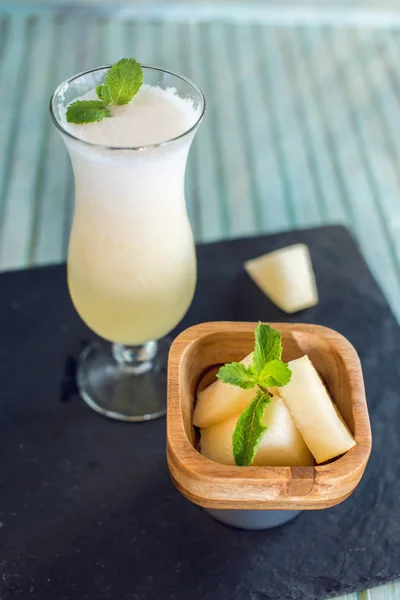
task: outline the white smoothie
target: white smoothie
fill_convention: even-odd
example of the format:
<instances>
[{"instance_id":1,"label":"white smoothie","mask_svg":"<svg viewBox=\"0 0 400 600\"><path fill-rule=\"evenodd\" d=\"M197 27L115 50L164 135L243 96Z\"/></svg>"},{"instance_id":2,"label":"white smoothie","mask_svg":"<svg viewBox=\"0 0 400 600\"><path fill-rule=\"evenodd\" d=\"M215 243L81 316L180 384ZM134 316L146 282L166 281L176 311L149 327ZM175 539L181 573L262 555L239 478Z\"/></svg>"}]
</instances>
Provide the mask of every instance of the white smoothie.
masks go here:
<instances>
[{"instance_id":1,"label":"white smoothie","mask_svg":"<svg viewBox=\"0 0 400 600\"><path fill-rule=\"evenodd\" d=\"M92 330L109 341L132 345L159 338L171 331L183 317L192 300L196 281L196 266L194 245L186 211L184 193L184 175L187 156L193 135L189 134L178 140L164 145L136 150L128 149L162 143L184 134L197 122L199 115L190 100L179 97L174 90L144 85L128 105L111 107L113 116L96 123L79 125L63 122L63 127L76 137L89 143L66 139L75 175L76 189L76 204L68 255L68 283L74 305L81 317ZM82 100L96 98L94 91L82 96Z\"/></svg>"}]
</instances>

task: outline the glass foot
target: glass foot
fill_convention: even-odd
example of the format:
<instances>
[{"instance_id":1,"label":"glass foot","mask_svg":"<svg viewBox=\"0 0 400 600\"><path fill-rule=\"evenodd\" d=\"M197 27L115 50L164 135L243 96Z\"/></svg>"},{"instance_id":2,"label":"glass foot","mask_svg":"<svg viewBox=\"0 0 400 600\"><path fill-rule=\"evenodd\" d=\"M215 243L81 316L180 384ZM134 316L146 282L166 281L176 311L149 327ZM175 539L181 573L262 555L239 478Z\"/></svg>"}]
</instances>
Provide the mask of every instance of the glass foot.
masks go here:
<instances>
[{"instance_id":1,"label":"glass foot","mask_svg":"<svg viewBox=\"0 0 400 600\"><path fill-rule=\"evenodd\" d=\"M137 422L155 419L165 415L166 408L167 362L170 341L166 338L158 342L158 351L156 342L149 342L141 348L128 348L99 341L93 342L83 350L79 360L77 372L77 383L80 394L85 402L94 410L112 419Z\"/></svg>"}]
</instances>

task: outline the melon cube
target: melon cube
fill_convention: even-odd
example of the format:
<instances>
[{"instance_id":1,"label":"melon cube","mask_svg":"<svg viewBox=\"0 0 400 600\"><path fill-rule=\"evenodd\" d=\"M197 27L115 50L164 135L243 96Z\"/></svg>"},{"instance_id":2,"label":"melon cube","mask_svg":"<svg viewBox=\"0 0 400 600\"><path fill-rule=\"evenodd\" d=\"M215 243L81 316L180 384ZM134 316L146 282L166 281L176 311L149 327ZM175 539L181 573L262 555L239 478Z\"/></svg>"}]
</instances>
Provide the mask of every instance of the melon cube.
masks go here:
<instances>
[{"instance_id":1,"label":"melon cube","mask_svg":"<svg viewBox=\"0 0 400 600\"><path fill-rule=\"evenodd\" d=\"M257 451L253 464L261 466L308 466L313 464L314 460L284 403L281 398L274 396L266 407L263 418L263 423L267 427ZM234 464L232 445L232 436L240 415L237 415L201 431L200 448L201 454L215 462L230 465Z\"/></svg>"},{"instance_id":2,"label":"melon cube","mask_svg":"<svg viewBox=\"0 0 400 600\"><path fill-rule=\"evenodd\" d=\"M209 427L227 419L242 412L251 401L255 398L257 391L256 387L248 390L244 390L240 388L223 382L217 379L215 382L197 394L197 401L193 417L193 422L195 426L202 428ZM252 363L253 352L240 361L246 366Z\"/></svg>"},{"instance_id":3,"label":"melon cube","mask_svg":"<svg viewBox=\"0 0 400 600\"><path fill-rule=\"evenodd\" d=\"M355 445L355 441L321 379L307 355L303 357L289 362L289 366L292 372L291 381L285 386L279 388L279 394L284 401L307 445L319 464L344 453Z\"/></svg>"}]
</instances>

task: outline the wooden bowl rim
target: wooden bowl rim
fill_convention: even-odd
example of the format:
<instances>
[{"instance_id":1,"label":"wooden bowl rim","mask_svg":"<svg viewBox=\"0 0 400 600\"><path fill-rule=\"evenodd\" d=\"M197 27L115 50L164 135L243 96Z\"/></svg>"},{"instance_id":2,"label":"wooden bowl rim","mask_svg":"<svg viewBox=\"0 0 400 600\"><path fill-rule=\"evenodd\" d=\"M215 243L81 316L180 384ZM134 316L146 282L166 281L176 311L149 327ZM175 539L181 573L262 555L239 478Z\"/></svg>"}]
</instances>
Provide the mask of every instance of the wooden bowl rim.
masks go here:
<instances>
[{"instance_id":1,"label":"wooden bowl rim","mask_svg":"<svg viewBox=\"0 0 400 600\"><path fill-rule=\"evenodd\" d=\"M284 486L292 485L294 491L311 489L315 480L321 486L326 486L326 493L318 499L306 500L307 493L288 495L284 501L281 497L275 503L291 509L296 505L306 508L321 508L339 503L353 492L363 473L371 451L372 439L360 360L354 347L342 334L325 326L300 323L267 323L283 332L297 331L317 335L334 347L342 358L346 374L352 377L352 406L354 421L356 445L345 454L332 462L312 467L271 467L257 466L243 467L218 464L201 455L193 446L186 434L181 408L180 395L181 387L180 374L183 358L193 345L217 333L253 333L257 323L247 322L216 321L202 323L189 327L177 336L170 348L168 366L167 423L167 460L172 479L180 491L192 501L205 507L222 508L234 508L238 502L224 494L223 488L229 484L230 491L233 484L241 484L254 491L256 497L240 501L241 508L274 508L274 500L262 500L260 492L273 483ZM356 482L349 492L348 487L352 481Z\"/></svg>"}]
</instances>

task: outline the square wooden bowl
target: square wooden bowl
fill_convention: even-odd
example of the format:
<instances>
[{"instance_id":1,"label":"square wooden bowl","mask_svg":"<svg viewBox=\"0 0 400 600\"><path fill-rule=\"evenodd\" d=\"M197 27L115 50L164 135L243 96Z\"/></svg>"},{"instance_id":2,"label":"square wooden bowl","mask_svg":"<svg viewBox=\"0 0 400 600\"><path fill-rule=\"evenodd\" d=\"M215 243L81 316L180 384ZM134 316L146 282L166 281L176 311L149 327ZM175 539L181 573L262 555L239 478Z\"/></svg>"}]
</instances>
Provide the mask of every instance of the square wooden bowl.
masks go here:
<instances>
[{"instance_id":1,"label":"square wooden bowl","mask_svg":"<svg viewBox=\"0 0 400 600\"><path fill-rule=\"evenodd\" d=\"M191 501L203 507L217 509L283 509L296 510L328 508L346 499L355 489L365 469L371 450L371 433L360 361L354 348L346 338L331 329L315 325L270 323L282 333L283 360L288 361L308 354L323 379L356 441L356 445L344 455L328 463L311 467L241 467L218 464L204 457L195 449L196 435L192 420L197 388L212 382L219 367L227 362L238 361L253 350L256 323L234 322L212 322L197 325L186 330L176 338L170 349L168 371L167 428L167 457L170 474L178 490Z\"/></svg>"}]
</instances>

